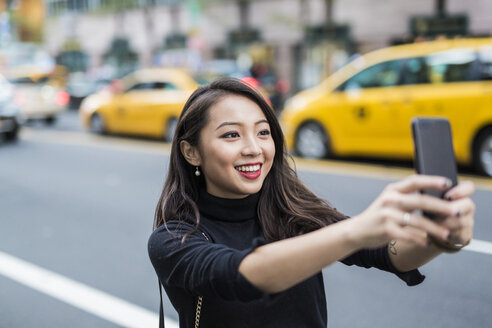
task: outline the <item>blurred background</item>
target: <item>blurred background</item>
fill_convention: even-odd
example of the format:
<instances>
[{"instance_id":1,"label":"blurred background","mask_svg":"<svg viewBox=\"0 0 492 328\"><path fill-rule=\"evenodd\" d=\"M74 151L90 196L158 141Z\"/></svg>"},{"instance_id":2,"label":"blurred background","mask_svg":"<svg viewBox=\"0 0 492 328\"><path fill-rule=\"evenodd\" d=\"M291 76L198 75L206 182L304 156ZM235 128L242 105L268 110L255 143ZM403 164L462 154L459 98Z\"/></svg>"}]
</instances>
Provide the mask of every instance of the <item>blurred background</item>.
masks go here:
<instances>
[{"instance_id":1,"label":"blurred background","mask_svg":"<svg viewBox=\"0 0 492 328\"><path fill-rule=\"evenodd\" d=\"M153 214L166 174L171 139L183 104L197 87L222 76L236 77L258 89L278 115L303 182L348 215L355 215L369 205L387 183L413 173L413 150L410 123L415 116L445 117L451 123L460 178L473 180L477 187L476 240L461 253L434 261L423 268L428 280L421 286L408 288L386 274L336 264L324 271L330 327L492 327L490 273L492 266L492 202L492 0L425 0L403 1L361 0L0 0L0 327L156 327L158 306L157 280L146 254L146 242L152 227ZM165 311L170 327L177 327L177 317L165 295Z\"/></svg>"}]
</instances>

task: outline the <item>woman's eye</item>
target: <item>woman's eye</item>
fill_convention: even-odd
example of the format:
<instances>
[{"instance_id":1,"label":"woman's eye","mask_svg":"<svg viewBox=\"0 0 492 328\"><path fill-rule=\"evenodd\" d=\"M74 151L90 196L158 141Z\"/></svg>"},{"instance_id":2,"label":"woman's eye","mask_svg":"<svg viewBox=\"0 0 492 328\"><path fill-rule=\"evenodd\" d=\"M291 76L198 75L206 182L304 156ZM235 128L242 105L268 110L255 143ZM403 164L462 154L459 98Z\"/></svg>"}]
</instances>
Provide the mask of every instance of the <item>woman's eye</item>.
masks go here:
<instances>
[{"instance_id":1,"label":"woman's eye","mask_svg":"<svg viewBox=\"0 0 492 328\"><path fill-rule=\"evenodd\" d=\"M263 130L259 132L259 135L265 136L270 135L270 131L268 130Z\"/></svg>"},{"instance_id":2,"label":"woman's eye","mask_svg":"<svg viewBox=\"0 0 492 328\"><path fill-rule=\"evenodd\" d=\"M236 132L229 132L224 134L220 137L225 138L235 138L239 137L239 134Z\"/></svg>"}]
</instances>

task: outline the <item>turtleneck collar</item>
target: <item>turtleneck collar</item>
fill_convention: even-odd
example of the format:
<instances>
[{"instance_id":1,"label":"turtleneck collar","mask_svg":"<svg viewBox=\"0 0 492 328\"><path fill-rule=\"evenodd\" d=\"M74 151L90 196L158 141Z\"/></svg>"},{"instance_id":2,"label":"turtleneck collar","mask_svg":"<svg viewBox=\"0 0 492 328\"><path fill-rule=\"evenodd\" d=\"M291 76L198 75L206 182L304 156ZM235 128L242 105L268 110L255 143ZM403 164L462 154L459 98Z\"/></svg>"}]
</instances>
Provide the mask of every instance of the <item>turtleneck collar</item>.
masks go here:
<instances>
[{"instance_id":1,"label":"turtleneck collar","mask_svg":"<svg viewBox=\"0 0 492 328\"><path fill-rule=\"evenodd\" d=\"M221 198L211 195L205 190L201 188L198 202L198 206L201 213L205 216L210 219L233 222L238 222L257 218L257 208L260 192L253 194L241 199L229 199Z\"/></svg>"}]
</instances>

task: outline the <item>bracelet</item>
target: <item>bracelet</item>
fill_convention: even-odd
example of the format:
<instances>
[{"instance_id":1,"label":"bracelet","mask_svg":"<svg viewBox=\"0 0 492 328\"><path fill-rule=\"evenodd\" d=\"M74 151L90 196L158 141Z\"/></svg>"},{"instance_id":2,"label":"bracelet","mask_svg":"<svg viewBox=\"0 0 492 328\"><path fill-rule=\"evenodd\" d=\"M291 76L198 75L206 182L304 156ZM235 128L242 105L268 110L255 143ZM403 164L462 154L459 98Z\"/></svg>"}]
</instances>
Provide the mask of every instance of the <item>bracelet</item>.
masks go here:
<instances>
[{"instance_id":1,"label":"bracelet","mask_svg":"<svg viewBox=\"0 0 492 328\"><path fill-rule=\"evenodd\" d=\"M471 240L468 240L466 243L462 244L455 244L448 242L446 242L442 241L431 235L428 236L430 242L435 246L444 252L449 253L455 253L460 251L461 249L469 244Z\"/></svg>"}]
</instances>

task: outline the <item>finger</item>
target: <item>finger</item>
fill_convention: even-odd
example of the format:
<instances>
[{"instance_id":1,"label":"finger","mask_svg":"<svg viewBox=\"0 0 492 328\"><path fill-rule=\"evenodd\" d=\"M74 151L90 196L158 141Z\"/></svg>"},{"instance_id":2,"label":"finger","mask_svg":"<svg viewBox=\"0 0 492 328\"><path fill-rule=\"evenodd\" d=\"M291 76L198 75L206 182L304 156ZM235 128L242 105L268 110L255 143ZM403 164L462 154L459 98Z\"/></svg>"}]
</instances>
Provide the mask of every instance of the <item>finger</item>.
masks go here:
<instances>
[{"instance_id":1,"label":"finger","mask_svg":"<svg viewBox=\"0 0 492 328\"><path fill-rule=\"evenodd\" d=\"M450 229L454 233L457 231L468 228L473 227L474 223L474 217L475 205L473 201L469 198L465 198L453 202L453 204L458 210L456 211L460 214L455 217L449 217L444 220L441 224Z\"/></svg>"},{"instance_id":2,"label":"finger","mask_svg":"<svg viewBox=\"0 0 492 328\"><path fill-rule=\"evenodd\" d=\"M396 190L402 193L410 193L424 189L446 190L451 187L452 183L448 178L443 177L439 176L419 175L413 175L404 179L389 185L388 188Z\"/></svg>"},{"instance_id":3,"label":"finger","mask_svg":"<svg viewBox=\"0 0 492 328\"><path fill-rule=\"evenodd\" d=\"M447 240L455 242L462 244L465 244L472 239L473 235L473 226L468 226L456 231L451 231L450 235Z\"/></svg>"},{"instance_id":4,"label":"finger","mask_svg":"<svg viewBox=\"0 0 492 328\"><path fill-rule=\"evenodd\" d=\"M433 235L441 239L446 240L450 233L449 229L432 221L427 218L411 213L407 212L403 212L396 209L387 209L385 212L388 218L392 218L388 224L396 225L400 227L400 228L404 227L409 226Z\"/></svg>"},{"instance_id":5,"label":"finger","mask_svg":"<svg viewBox=\"0 0 492 328\"><path fill-rule=\"evenodd\" d=\"M418 232L421 231L415 231L411 229L405 229L400 226L393 223L388 225L387 230L388 232L394 239L408 241L422 246L423 247L427 247L427 240L426 236Z\"/></svg>"},{"instance_id":6,"label":"finger","mask_svg":"<svg viewBox=\"0 0 492 328\"><path fill-rule=\"evenodd\" d=\"M473 215L475 211L475 204L471 198L462 198L451 202L451 205L455 214L454 217L458 218L459 219L467 217L470 217L473 221Z\"/></svg>"},{"instance_id":7,"label":"finger","mask_svg":"<svg viewBox=\"0 0 492 328\"><path fill-rule=\"evenodd\" d=\"M473 223L470 225L466 225L459 229L450 231L450 236L448 237L448 241L450 241L454 243L465 244L466 244L472 239L473 235Z\"/></svg>"},{"instance_id":8,"label":"finger","mask_svg":"<svg viewBox=\"0 0 492 328\"><path fill-rule=\"evenodd\" d=\"M450 233L450 230L446 227L438 224L426 218L419 215L411 214L410 218L407 222L408 226L416 228L443 240L447 240Z\"/></svg>"},{"instance_id":9,"label":"finger","mask_svg":"<svg viewBox=\"0 0 492 328\"><path fill-rule=\"evenodd\" d=\"M418 193L410 194L391 193L384 196L383 199L383 204L393 206L405 212L408 212L416 210L421 210L438 214L445 216L458 216L458 212L461 208L457 205L433 196Z\"/></svg>"},{"instance_id":10,"label":"finger","mask_svg":"<svg viewBox=\"0 0 492 328\"><path fill-rule=\"evenodd\" d=\"M473 194L475 190L475 186L473 182L471 181L464 181L462 182L461 182L456 186L451 189L444 195L445 199L449 200L453 200L462 198L469 197Z\"/></svg>"},{"instance_id":11,"label":"finger","mask_svg":"<svg viewBox=\"0 0 492 328\"><path fill-rule=\"evenodd\" d=\"M459 230L463 227L463 223L461 219L462 218L454 217L449 217L444 220L440 221L439 220L439 225L440 225L450 230L450 234L452 234Z\"/></svg>"}]
</instances>

